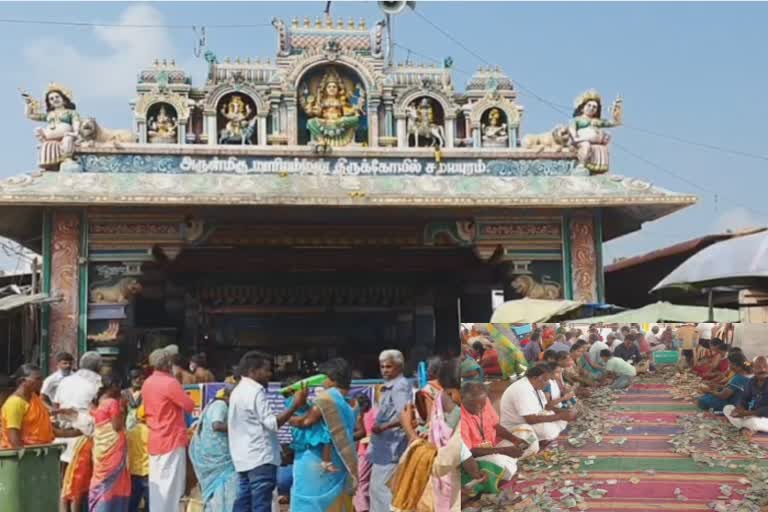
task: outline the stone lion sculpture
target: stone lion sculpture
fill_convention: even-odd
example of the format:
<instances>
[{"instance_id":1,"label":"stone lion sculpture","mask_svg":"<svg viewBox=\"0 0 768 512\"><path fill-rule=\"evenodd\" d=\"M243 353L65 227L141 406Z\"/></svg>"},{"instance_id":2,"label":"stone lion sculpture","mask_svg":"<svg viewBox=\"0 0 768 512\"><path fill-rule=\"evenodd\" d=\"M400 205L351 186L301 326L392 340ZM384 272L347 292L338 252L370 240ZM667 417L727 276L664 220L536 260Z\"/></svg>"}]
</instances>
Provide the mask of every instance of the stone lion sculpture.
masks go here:
<instances>
[{"instance_id":1,"label":"stone lion sculpture","mask_svg":"<svg viewBox=\"0 0 768 512\"><path fill-rule=\"evenodd\" d=\"M136 278L128 277L124 277L112 285L95 287L91 289L90 294L91 303L105 303L118 304L127 303L129 299L141 292L142 287Z\"/></svg>"},{"instance_id":2,"label":"stone lion sculpture","mask_svg":"<svg viewBox=\"0 0 768 512\"><path fill-rule=\"evenodd\" d=\"M79 138L81 146L86 147L91 147L97 145L104 145L109 144L116 145L120 143L133 143L137 141L137 136L129 130L109 129L103 128L99 125L95 118L90 117L82 119L79 131Z\"/></svg>"},{"instance_id":3,"label":"stone lion sculpture","mask_svg":"<svg viewBox=\"0 0 768 512\"><path fill-rule=\"evenodd\" d=\"M540 152L544 151L551 152L562 152L572 150L572 142L570 133L567 126L563 125L558 125L549 132L540 134L530 134L523 137L522 142L523 148Z\"/></svg>"},{"instance_id":4,"label":"stone lion sculpture","mask_svg":"<svg viewBox=\"0 0 768 512\"><path fill-rule=\"evenodd\" d=\"M511 283L512 288L521 296L533 299L547 299L552 300L559 299L561 295L561 288L559 284L551 282L538 283L532 276L526 275L516 276Z\"/></svg>"}]
</instances>

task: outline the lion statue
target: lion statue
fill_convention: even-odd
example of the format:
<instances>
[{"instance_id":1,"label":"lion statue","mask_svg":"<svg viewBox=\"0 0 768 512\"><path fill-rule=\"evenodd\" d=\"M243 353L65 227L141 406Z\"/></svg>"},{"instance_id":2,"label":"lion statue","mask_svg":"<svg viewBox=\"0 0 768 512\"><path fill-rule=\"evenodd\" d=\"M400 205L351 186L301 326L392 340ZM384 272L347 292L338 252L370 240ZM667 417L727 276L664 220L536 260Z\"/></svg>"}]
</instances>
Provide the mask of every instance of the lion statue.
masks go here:
<instances>
[{"instance_id":1,"label":"lion statue","mask_svg":"<svg viewBox=\"0 0 768 512\"><path fill-rule=\"evenodd\" d=\"M90 294L91 303L103 304L107 303L114 304L123 304L128 302L130 298L140 293L143 288L136 278L128 277L124 277L112 285L95 287L91 289Z\"/></svg>"},{"instance_id":2,"label":"lion statue","mask_svg":"<svg viewBox=\"0 0 768 512\"><path fill-rule=\"evenodd\" d=\"M567 126L563 125L558 125L549 132L541 134L530 134L523 137L522 142L523 148L540 152L546 151L549 152L560 152L569 151L572 147L571 136Z\"/></svg>"},{"instance_id":3,"label":"lion statue","mask_svg":"<svg viewBox=\"0 0 768 512\"><path fill-rule=\"evenodd\" d=\"M542 283L537 282L532 276L526 275L521 275L516 277L511 283L512 288L521 296L533 299L546 299L553 300L561 298L561 286L557 283L550 281L546 281Z\"/></svg>"},{"instance_id":4,"label":"lion statue","mask_svg":"<svg viewBox=\"0 0 768 512\"><path fill-rule=\"evenodd\" d=\"M133 143L137 141L137 136L129 130L122 130L102 128L93 117L89 117L82 120L79 131L79 138L81 147L91 147L97 145L102 145L111 144L115 146L121 143Z\"/></svg>"}]
</instances>

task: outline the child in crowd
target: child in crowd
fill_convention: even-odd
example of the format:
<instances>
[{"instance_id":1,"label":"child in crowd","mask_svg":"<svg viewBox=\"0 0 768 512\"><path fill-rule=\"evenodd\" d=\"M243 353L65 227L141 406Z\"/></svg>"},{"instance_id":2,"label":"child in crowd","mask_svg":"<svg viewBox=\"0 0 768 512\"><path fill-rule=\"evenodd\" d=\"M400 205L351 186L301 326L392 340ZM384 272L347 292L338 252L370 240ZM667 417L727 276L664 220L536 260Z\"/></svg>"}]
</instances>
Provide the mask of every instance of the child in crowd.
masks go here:
<instances>
[{"instance_id":1,"label":"child in crowd","mask_svg":"<svg viewBox=\"0 0 768 512\"><path fill-rule=\"evenodd\" d=\"M128 448L128 463L131 476L131 494L129 508L129 512L137 512L140 510L149 510L148 484L149 464L148 444L149 434L149 429L145 422L145 415L144 406L140 405L136 413L136 422L132 429L127 432ZM140 507L143 501L143 508Z\"/></svg>"}]
</instances>

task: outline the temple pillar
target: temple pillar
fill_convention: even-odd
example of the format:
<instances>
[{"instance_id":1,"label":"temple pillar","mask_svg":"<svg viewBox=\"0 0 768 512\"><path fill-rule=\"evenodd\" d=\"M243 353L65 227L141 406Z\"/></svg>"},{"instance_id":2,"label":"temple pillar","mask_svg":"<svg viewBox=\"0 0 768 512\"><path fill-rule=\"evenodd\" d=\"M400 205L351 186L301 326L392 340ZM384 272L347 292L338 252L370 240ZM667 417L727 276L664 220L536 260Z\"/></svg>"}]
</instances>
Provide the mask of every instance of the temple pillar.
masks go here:
<instances>
[{"instance_id":1,"label":"temple pillar","mask_svg":"<svg viewBox=\"0 0 768 512\"><path fill-rule=\"evenodd\" d=\"M296 99L292 96L285 99L287 113L286 120L286 124L283 128L284 133L287 137L288 145L298 145L298 112L296 106Z\"/></svg>"},{"instance_id":2,"label":"temple pillar","mask_svg":"<svg viewBox=\"0 0 768 512\"><path fill-rule=\"evenodd\" d=\"M454 116L450 118L446 118L445 126L446 128L445 137L446 139L445 144L446 142L445 148L453 148L455 140L455 122L456 120Z\"/></svg>"},{"instance_id":3,"label":"temple pillar","mask_svg":"<svg viewBox=\"0 0 768 512\"><path fill-rule=\"evenodd\" d=\"M601 269L597 247L596 219L590 215L580 215L571 217L569 224L570 238L570 264L571 268L573 299L583 301L587 303L600 303L599 285Z\"/></svg>"},{"instance_id":4,"label":"temple pillar","mask_svg":"<svg viewBox=\"0 0 768 512\"><path fill-rule=\"evenodd\" d=\"M55 357L58 352L64 351L73 355L78 360L80 353L79 347L80 327L80 267L82 230L86 229L81 224L81 214L77 212L54 212L51 217L51 247L50 268L46 270L50 276L50 295L60 297L60 301L49 304L48 331L49 346L48 355L50 369L56 368Z\"/></svg>"},{"instance_id":5,"label":"temple pillar","mask_svg":"<svg viewBox=\"0 0 768 512\"><path fill-rule=\"evenodd\" d=\"M394 136L394 122L393 107L393 103L392 99L384 99L384 134L386 137L390 137Z\"/></svg>"},{"instance_id":6,"label":"temple pillar","mask_svg":"<svg viewBox=\"0 0 768 512\"><path fill-rule=\"evenodd\" d=\"M397 147L402 148L408 147L407 139L406 126L406 121L405 117L397 117L396 120L397 142Z\"/></svg>"},{"instance_id":7,"label":"temple pillar","mask_svg":"<svg viewBox=\"0 0 768 512\"><path fill-rule=\"evenodd\" d=\"M379 120L378 116L379 100L375 101L370 101L368 105L368 111L367 115L368 123L368 147L378 147L379 129Z\"/></svg>"},{"instance_id":8,"label":"temple pillar","mask_svg":"<svg viewBox=\"0 0 768 512\"><path fill-rule=\"evenodd\" d=\"M204 128L207 135L207 145L216 145L218 142L218 135L216 127L216 115L215 111L212 113L207 111L204 115Z\"/></svg>"},{"instance_id":9,"label":"temple pillar","mask_svg":"<svg viewBox=\"0 0 768 512\"><path fill-rule=\"evenodd\" d=\"M259 115L257 121L257 145L262 146L267 146L267 115L266 113L263 115Z\"/></svg>"}]
</instances>

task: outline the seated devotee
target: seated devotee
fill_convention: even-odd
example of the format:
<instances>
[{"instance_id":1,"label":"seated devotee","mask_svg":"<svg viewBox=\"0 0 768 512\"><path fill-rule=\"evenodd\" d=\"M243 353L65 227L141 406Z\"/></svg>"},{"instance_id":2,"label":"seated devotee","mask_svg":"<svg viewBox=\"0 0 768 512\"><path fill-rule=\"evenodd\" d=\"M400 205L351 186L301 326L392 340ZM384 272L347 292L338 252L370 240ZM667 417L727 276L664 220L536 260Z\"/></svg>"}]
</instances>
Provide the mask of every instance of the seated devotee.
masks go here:
<instances>
[{"instance_id":1,"label":"seated devotee","mask_svg":"<svg viewBox=\"0 0 768 512\"><path fill-rule=\"evenodd\" d=\"M580 384L582 388L592 386L596 383L590 372L585 369L581 366L581 361L588 348L587 342L583 340L579 340L570 348L569 355L571 361L564 372L564 376L567 382L571 384Z\"/></svg>"},{"instance_id":2,"label":"seated devotee","mask_svg":"<svg viewBox=\"0 0 768 512\"><path fill-rule=\"evenodd\" d=\"M512 431L500 425L499 418L489 400L486 387L482 383L470 382L462 382L461 422L460 427L462 440L477 461L485 461L494 465L500 469L501 480L510 480L517 471L517 458L534 454L538 447L531 446ZM523 434L530 435L530 430L526 429Z\"/></svg>"},{"instance_id":3,"label":"seated devotee","mask_svg":"<svg viewBox=\"0 0 768 512\"><path fill-rule=\"evenodd\" d=\"M748 364L742 353L733 353L729 358L730 369L733 375L725 386L715 386L711 384L703 384L701 389L705 393L698 401L698 406L705 410L722 411L725 406L730 405L736 405L739 398L740 394L744 392L746 385L749 380L749 373Z\"/></svg>"},{"instance_id":4,"label":"seated devotee","mask_svg":"<svg viewBox=\"0 0 768 512\"><path fill-rule=\"evenodd\" d=\"M552 376L548 366L542 365L537 365L528 369L524 377L510 385L503 394L500 403L501 426L513 433L529 426L535 435L530 440L530 445L535 447L536 451L554 441L567 426L567 422L576 419L576 413L574 409L567 410L551 411L546 409L547 402L543 391Z\"/></svg>"},{"instance_id":5,"label":"seated devotee","mask_svg":"<svg viewBox=\"0 0 768 512\"><path fill-rule=\"evenodd\" d=\"M485 339L483 342L484 350L480 361L479 362L486 377L498 377L502 376L502 372L499 359L499 354L496 348L490 339Z\"/></svg>"},{"instance_id":6,"label":"seated devotee","mask_svg":"<svg viewBox=\"0 0 768 512\"><path fill-rule=\"evenodd\" d=\"M586 373L590 378L596 381L600 381L603 377L605 372L603 363L600 357L601 350L609 349L607 344L601 341L599 341L595 335L590 335L589 347L579 360L579 365Z\"/></svg>"},{"instance_id":7,"label":"seated devotee","mask_svg":"<svg viewBox=\"0 0 768 512\"><path fill-rule=\"evenodd\" d=\"M548 400L547 408L551 410L558 408L566 409L575 406L576 401L575 390L564 381L563 372L568 366L570 361L569 353L561 351L552 351L551 349L544 352L544 361L550 365L552 371L553 377L544 389L544 393Z\"/></svg>"},{"instance_id":8,"label":"seated devotee","mask_svg":"<svg viewBox=\"0 0 768 512\"><path fill-rule=\"evenodd\" d=\"M625 337L623 342L614 349L613 355L622 359L632 364L637 364L641 359L641 355L638 347L635 343L637 335L633 333L628 333Z\"/></svg>"},{"instance_id":9,"label":"seated devotee","mask_svg":"<svg viewBox=\"0 0 768 512\"><path fill-rule=\"evenodd\" d=\"M555 338L554 343L548 348L556 352L563 351L567 353L569 352L572 345L567 342L565 334L558 334Z\"/></svg>"},{"instance_id":10,"label":"seated devotee","mask_svg":"<svg viewBox=\"0 0 768 512\"><path fill-rule=\"evenodd\" d=\"M484 373L482 368L474 358L473 349L468 345L462 345L461 368L461 374L462 382L472 381L473 382L483 382L485 379Z\"/></svg>"},{"instance_id":11,"label":"seated devotee","mask_svg":"<svg viewBox=\"0 0 768 512\"><path fill-rule=\"evenodd\" d=\"M460 458L462 482L469 484L481 485L487 482L489 478L489 473L484 472L479 464L472 454L468 447L462 441L460 447ZM468 502L474 498L469 492L461 492L461 505L462 510ZM464 481L469 480L469 482Z\"/></svg>"},{"instance_id":12,"label":"seated devotee","mask_svg":"<svg viewBox=\"0 0 768 512\"><path fill-rule=\"evenodd\" d=\"M728 347L722 340L714 339L709 342L710 348L710 356L702 361L700 365L694 367L694 372L702 378L706 380L714 380L722 378L728 370L729 366L727 355L728 353Z\"/></svg>"},{"instance_id":13,"label":"seated devotee","mask_svg":"<svg viewBox=\"0 0 768 512\"><path fill-rule=\"evenodd\" d=\"M534 364L539 361L542 352L541 337L541 331L535 329L531 334L529 343L523 348L523 353L529 365Z\"/></svg>"},{"instance_id":14,"label":"seated devotee","mask_svg":"<svg viewBox=\"0 0 768 512\"><path fill-rule=\"evenodd\" d=\"M605 364L606 371L610 377L614 378L611 388L618 390L625 389L629 387L633 379L637 374L635 367L630 363L610 352L610 350L603 350L600 355Z\"/></svg>"},{"instance_id":15,"label":"seated devotee","mask_svg":"<svg viewBox=\"0 0 768 512\"><path fill-rule=\"evenodd\" d=\"M749 439L756 431L768 432L768 358L760 356L755 359L753 367L753 376L747 383L744 391L741 395L737 405L727 405L723 408L723 412L726 417L735 427L740 429Z\"/></svg>"}]
</instances>

